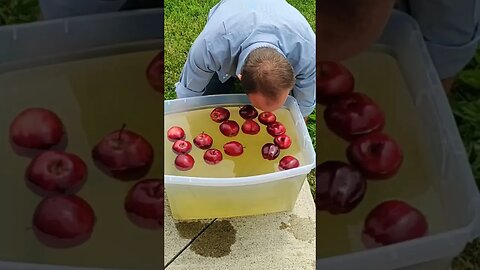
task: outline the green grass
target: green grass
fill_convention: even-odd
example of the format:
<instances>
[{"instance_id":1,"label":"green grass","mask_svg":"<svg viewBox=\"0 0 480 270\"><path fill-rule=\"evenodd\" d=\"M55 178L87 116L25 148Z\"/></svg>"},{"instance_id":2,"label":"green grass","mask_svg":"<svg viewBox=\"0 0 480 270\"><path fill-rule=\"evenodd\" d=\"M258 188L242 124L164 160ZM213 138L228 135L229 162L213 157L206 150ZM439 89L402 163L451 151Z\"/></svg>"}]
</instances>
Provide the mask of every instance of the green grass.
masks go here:
<instances>
[{"instance_id":1,"label":"green grass","mask_svg":"<svg viewBox=\"0 0 480 270\"><path fill-rule=\"evenodd\" d=\"M215 4L218 0L193 0L189 1L175 0L167 0L165 4L165 50L166 56L165 63L166 67L165 82L166 89L165 98L170 99L175 97L174 84L178 79L189 48L195 38L204 26L209 8ZM471 163L472 170L480 187L480 49L475 57L460 75L455 85L455 90L450 99L455 118ZM37 19L39 9L36 0L0 0L0 25L30 22ZM463 253L454 260L452 270L480 270L480 239L468 244ZM315 30L315 14L314 1L295 0L289 2L302 12ZM312 114L308 128L311 135L315 140L315 114Z\"/></svg>"},{"instance_id":2,"label":"green grass","mask_svg":"<svg viewBox=\"0 0 480 270\"><path fill-rule=\"evenodd\" d=\"M477 181L477 186L480 186L480 48L475 57L459 76L454 86L455 91L452 94L450 99L455 118L471 163L472 170Z\"/></svg>"},{"instance_id":3,"label":"green grass","mask_svg":"<svg viewBox=\"0 0 480 270\"><path fill-rule=\"evenodd\" d=\"M0 0L0 25L13 24L30 22L36 20L40 12L37 0Z\"/></svg>"},{"instance_id":4,"label":"green grass","mask_svg":"<svg viewBox=\"0 0 480 270\"><path fill-rule=\"evenodd\" d=\"M165 99L174 99L176 96L174 91L175 87L174 84L178 81L190 47L205 25L210 8L216 4L219 0L194 0L190 1L176 0L170 0L165 2L165 93L164 95ZM306 18L314 30L315 28L315 0L292 0L288 2L298 9ZM307 126L315 147L316 131L316 115L315 111L309 118ZM315 174L313 169L307 178L310 184L313 196L315 196Z\"/></svg>"},{"instance_id":5,"label":"green grass","mask_svg":"<svg viewBox=\"0 0 480 270\"><path fill-rule=\"evenodd\" d=\"M476 55L469 64L460 74L454 86L454 91L450 98L450 102L453 110L456 121L470 161L473 173L477 182L477 186L480 187L480 48ZM463 253L454 260L452 266L452 270L476 270L480 269L480 238L467 245Z\"/></svg>"}]
</instances>

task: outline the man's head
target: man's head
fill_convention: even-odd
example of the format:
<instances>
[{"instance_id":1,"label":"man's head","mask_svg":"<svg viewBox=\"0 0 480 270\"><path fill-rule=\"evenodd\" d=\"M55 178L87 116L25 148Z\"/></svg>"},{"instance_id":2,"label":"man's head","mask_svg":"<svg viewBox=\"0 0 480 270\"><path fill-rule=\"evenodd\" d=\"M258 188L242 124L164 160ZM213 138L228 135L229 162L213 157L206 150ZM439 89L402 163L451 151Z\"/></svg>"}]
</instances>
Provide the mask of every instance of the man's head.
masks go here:
<instances>
[{"instance_id":1,"label":"man's head","mask_svg":"<svg viewBox=\"0 0 480 270\"><path fill-rule=\"evenodd\" d=\"M295 83L295 78L292 66L285 57L276 50L268 47L262 47L254 50L248 55L243 66L239 77L242 86L253 105L258 108L265 111L273 111L281 107L284 103Z\"/></svg>"},{"instance_id":2,"label":"man's head","mask_svg":"<svg viewBox=\"0 0 480 270\"><path fill-rule=\"evenodd\" d=\"M317 31L316 35L317 39L317 61L338 61L346 59L369 47L380 36L393 8L395 0L319 0L317 3Z\"/></svg>"}]
</instances>

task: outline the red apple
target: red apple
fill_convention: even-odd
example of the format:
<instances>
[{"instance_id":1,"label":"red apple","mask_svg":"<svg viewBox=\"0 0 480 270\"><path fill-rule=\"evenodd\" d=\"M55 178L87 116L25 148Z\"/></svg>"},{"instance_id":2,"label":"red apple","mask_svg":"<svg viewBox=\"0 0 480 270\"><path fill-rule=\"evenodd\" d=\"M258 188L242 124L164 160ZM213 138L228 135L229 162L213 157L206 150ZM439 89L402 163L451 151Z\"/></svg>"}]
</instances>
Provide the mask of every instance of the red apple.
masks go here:
<instances>
[{"instance_id":1,"label":"red apple","mask_svg":"<svg viewBox=\"0 0 480 270\"><path fill-rule=\"evenodd\" d=\"M289 136L285 134L281 134L281 135L275 137L274 139L274 143L281 149L288 149L291 145L292 142L290 137Z\"/></svg>"},{"instance_id":2,"label":"red apple","mask_svg":"<svg viewBox=\"0 0 480 270\"><path fill-rule=\"evenodd\" d=\"M368 215L365 221L362 236L362 241L367 248L371 248L389 245L414 239L422 237L426 235L428 231L428 223L425 216L417 209L402 201L396 200L390 200L382 203L375 207Z\"/></svg>"},{"instance_id":3,"label":"red apple","mask_svg":"<svg viewBox=\"0 0 480 270\"><path fill-rule=\"evenodd\" d=\"M203 157L206 163L210 165L215 165L221 162L223 158L222 152L217 149L210 149L205 152Z\"/></svg>"},{"instance_id":4,"label":"red apple","mask_svg":"<svg viewBox=\"0 0 480 270\"><path fill-rule=\"evenodd\" d=\"M146 72L146 76L149 83L152 88L159 92L164 93L164 53L163 51L159 53L151 60L151 61L148 66Z\"/></svg>"},{"instance_id":5,"label":"red apple","mask_svg":"<svg viewBox=\"0 0 480 270\"><path fill-rule=\"evenodd\" d=\"M181 154L177 156L175 160L175 165L178 170L185 171L189 170L193 168L195 162L193 157L191 155L187 154Z\"/></svg>"},{"instance_id":6,"label":"red apple","mask_svg":"<svg viewBox=\"0 0 480 270\"><path fill-rule=\"evenodd\" d=\"M153 230L161 230L164 226L164 187L163 180L159 179L146 179L138 182L129 190L124 203L124 208L130 221L134 224L142 228Z\"/></svg>"},{"instance_id":7,"label":"red apple","mask_svg":"<svg viewBox=\"0 0 480 270\"><path fill-rule=\"evenodd\" d=\"M190 152L192 148L192 144L190 142L183 140L178 140L172 145L172 149L174 153L179 154L186 154Z\"/></svg>"},{"instance_id":8,"label":"red apple","mask_svg":"<svg viewBox=\"0 0 480 270\"><path fill-rule=\"evenodd\" d=\"M391 177L397 173L403 161L403 154L401 148L393 138L383 133L374 133L360 138L352 142L347 149L347 156L350 162L361 170L368 179L386 179Z\"/></svg>"},{"instance_id":9,"label":"red apple","mask_svg":"<svg viewBox=\"0 0 480 270\"><path fill-rule=\"evenodd\" d=\"M327 107L324 112L324 118L329 129L340 137L346 140L352 140L361 136L383 129L385 122L384 113L376 103L366 95L359 93L352 93L342 97Z\"/></svg>"},{"instance_id":10,"label":"red apple","mask_svg":"<svg viewBox=\"0 0 480 270\"><path fill-rule=\"evenodd\" d=\"M94 211L90 205L83 199L75 195L59 195L43 199L36 208L33 218L33 226L34 232L39 240L44 244L53 248L68 248L78 246L90 239L96 220Z\"/></svg>"},{"instance_id":11,"label":"red apple","mask_svg":"<svg viewBox=\"0 0 480 270\"><path fill-rule=\"evenodd\" d=\"M221 123L228 120L230 117L230 113L228 109L221 107L215 107L210 114L210 117L214 122Z\"/></svg>"},{"instance_id":12,"label":"red apple","mask_svg":"<svg viewBox=\"0 0 480 270\"><path fill-rule=\"evenodd\" d=\"M213 138L209 135L203 132L202 133L196 136L193 141L196 146L201 149L206 150L204 149L209 149L213 144Z\"/></svg>"},{"instance_id":13,"label":"red apple","mask_svg":"<svg viewBox=\"0 0 480 270\"><path fill-rule=\"evenodd\" d=\"M337 98L343 95L350 93L354 91L354 79L353 75L345 66L340 63L336 62L317 62L317 72L318 74L316 82L317 101L322 104L327 105L332 102Z\"/></svg>"},{"instance_id":14,"label":"red apple","mask_svg":"<svg viewBox=\"0 0 480 270\"><path fill-rule=\"evenodd\" d=\"M288 155L282 158L279 163L279 170L286 170L294 168L299 167L299 162L295 157Z\"/></svg>"},{"instance_id":15,"label":"red apple","mask_svg":"<svg viewBox=\"0 0 480 270\"><path fill-rule=\"evenodd\" d=\"M50 150L40 154L32 160L26 171L26 179L29 186L33 191L41 196L48 196L65 193L73 194L79 191L85 182L87 174L87 166L81 158L74 154L63 152Z\"/></svg>"},{"instance_id":16,"label":"red apple","mask_svg":"<svg viewBox=\"0 0 480 270\"><path fill-rule=\"evenodd\" d=\"M254 135L258 134L260 131L260 127L258 123L257 123L253 120L248 119L243 123L241 128L242 130L245 134Z\"/></svg>"},{"instance_id":17,"label":"red apple","mask_svg":"<svg viewBox=\"0 0 480 270\"><path fill-rule=\"evenodd\" d=\"M31 108L23 111L15 117L10 126L10 138L14 144L20 147L34 149L48 149L55 145L59 144L65 133L63 124L59 117L53 112L49 110L41 108Z\"/></svg>"},{"instance_id":18,"label":"red apple","mask_svg":"<svg viewBox=\"0 0 480 270\"><path fill-rule=\"evenodd\" d=\"M227 142L223 147L225 153L230 156L239 156L243 154L243 146L241 143L234 141L230 141L232 142Z\"/></svg>"},{"instance_id":19,"label":"red apple","mask_svg":"<svg viewBox=\"0 0 480 270\"><path fill-rule=\"evenodd\" d=\"M240 108L239 113L242 118L246 120L251 119L253 119L257 117L258 115L258 111L251 105L245 105Z\"/></svg>"},{"instance_id":20,"label":"red apple","mask_svg":"<svg viewBox=\"0 0 480 270\"><path fill-rule=\"evenodd\" d=\"M275 122L273 123L268 125L267 127L267 131L271 136L275 137L283 134L286 133L286 129L284 125L279 122Z\"/></svg>"},{"instance_id":21,"label":"red apple","mask_svg":"<svg viewBox=\"0 0 480 270\"><path fill-rule=\"evenodd\" d=\"M132 131L126 130L124 125L121 129L113 132L104 137L92 150L92 156L97 166L102 170L115 178L123 180L135 180L144 177L149 171L154 159L154 153L151 144L144 138L140 135Z\"/></svg>"},{"instance_id":22,"label":"red apple","mask_svg":"<svg viewBox=\"0 0 480 270\"><path fill-rule=\"evenodd\" d=\"M259 114L258 119L260 123L264 125L268 125L273 123L276 122L276 115L271 112L263 112Z\"/></svg>"},{"instance_id":23,"label":"red apple","mask_svg":"<svg viewBox=\"0 0 480 270\"><path fill-rule=\"evenodd\" d=\"M365 194L367 185L366 180L358 169L346 163L339 161L327 161L317 166L316 171L316 188L317 193L316 200L316 205L318 210L325 210L333 214L341 214L348 213L355 209L363 199Z\"/></svg>"},{"instance_id":24,"label":"red apple","mask_svg":"<svg viewBox=\"0 0 480 270\"><path fill-rule=\"evenodd\" d=\"M267 160L274 160L279 156L280 152L280 150L278 146L272 143L266 143L262 148L262 157Z\"/></svg>"},{"instance_id":25,"label":"red apple","mask_svg":"<svg viewBox=\"0 0 480 270\"><path fill-rule=\"evenodd\" d=\"M167 137L169 140L170 141L174 142L178 140L184 140L185 138L185 134L184 130L180 127L176 126L173 126L169 128L167 132Z\"/></svg>"},{"instance_id":26,"label":"red apple","mask_svg":"<svg viewBox=\"0 0 480 270\"><path fill-rule=\"evenodd\" d=\"M224 135L228 137L232 137L236 136L239 132L240 128L237 122L236 122L232 120L226 120L219 126L220 132Z\"/></svg>"}]
</instances>

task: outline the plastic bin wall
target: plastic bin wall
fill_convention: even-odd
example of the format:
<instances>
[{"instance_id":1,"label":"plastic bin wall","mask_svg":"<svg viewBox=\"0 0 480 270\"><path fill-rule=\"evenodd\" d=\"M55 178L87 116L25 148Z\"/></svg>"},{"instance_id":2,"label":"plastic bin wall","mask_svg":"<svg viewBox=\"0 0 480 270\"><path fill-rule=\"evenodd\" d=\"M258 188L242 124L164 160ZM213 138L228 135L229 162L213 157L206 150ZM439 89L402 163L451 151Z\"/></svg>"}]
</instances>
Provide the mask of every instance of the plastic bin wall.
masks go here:
<instances>
[{"instance_id":1,"label":"plastic bin wall","mask_svg":"<svg viewBox=\"0 0 480 270\"><path fill-rule=\"evenodd\" d=\"M480 234L480 198L463 145L448 102L437 74L427 51L417 24L413 19L404 13L394 12L387 25L383 35L378 42L392 49L409 87L411 97L416 109L416 114L421 120L425 137L430 138L428 146L431 152L430 168L436 171L438 176L437 188L444 208L448 230L440 234L431 235L426 237L389 246L328 258L317 260L317 269L356 270L419 269L443 269L447 270L450 259L459 254L467 242L471 240ZM425 268L433 265L437 268Z\"/></svg>"}]
</instances>

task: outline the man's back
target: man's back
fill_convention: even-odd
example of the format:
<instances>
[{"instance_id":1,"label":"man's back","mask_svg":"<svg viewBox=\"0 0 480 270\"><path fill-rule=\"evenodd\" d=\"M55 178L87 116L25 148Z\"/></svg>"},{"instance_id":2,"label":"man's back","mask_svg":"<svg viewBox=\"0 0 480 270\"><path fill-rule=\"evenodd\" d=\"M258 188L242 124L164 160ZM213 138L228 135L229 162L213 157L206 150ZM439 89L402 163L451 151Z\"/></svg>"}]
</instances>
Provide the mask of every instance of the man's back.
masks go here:
<instances>
[{"instance_id":1,"label":"man's back","mask_svg":"<svg viewBox=\"0 0 480 270\"><path fill-rule=\"evenodd\" d=\"M304 115L310 114L315 105L315 35L311 27L301 13L284 0L249 0L243 1L223 0L211 9L206 26L195 41L191 49L179 83L177 85L177 96L182 97L200 95L214 72L218 74L219 80L224 83L232 76L240 74L243 63L250 52L257 48L266 46L275 48L286 57L292 66L297 79L294 91Z\"/></svg>"},{"instance_id":2,"label":"man's back","mask_svg":"<svg viewBox=\"0 0 480 270\"><path fill-rule=\"evenodd\" d=\"M213 25L226 28L235 33L242 33L249 32L253 29L263 32L273 30L276 32L283 31L288 31L297 33L302 32L313 32L307 21L300 12L284 0L248 0L244 1L228 0L223 0L211 9L208 21L205 28L209 28Z\"/></svg>"}]
</instances>

